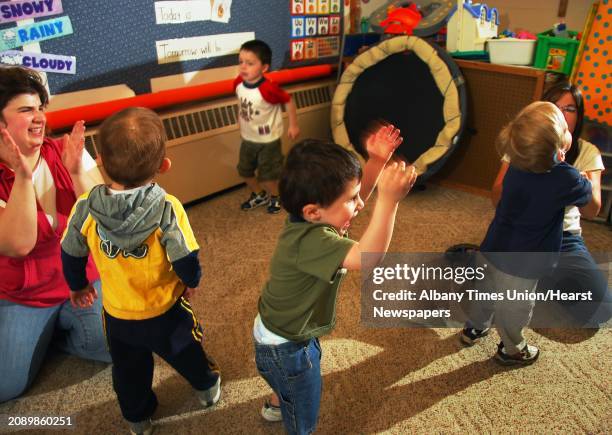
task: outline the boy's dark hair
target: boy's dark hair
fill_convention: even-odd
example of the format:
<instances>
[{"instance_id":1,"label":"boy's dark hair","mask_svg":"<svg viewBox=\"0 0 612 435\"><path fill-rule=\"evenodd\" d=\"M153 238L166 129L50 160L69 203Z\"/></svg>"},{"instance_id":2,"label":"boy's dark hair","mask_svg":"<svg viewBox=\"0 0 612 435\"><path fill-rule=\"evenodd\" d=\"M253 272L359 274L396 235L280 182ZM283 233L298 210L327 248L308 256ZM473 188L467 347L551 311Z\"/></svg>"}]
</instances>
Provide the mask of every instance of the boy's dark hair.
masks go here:
<instances>
[{"instance_id":1,"label":"boy's dark hair","mask_svg":"<svg viewBox=\"0 0 612 435\"><path fill-rule=\"evenodd\" d=\"M10 101L17 96L23 94L37 94L40 98L43 107L48 105L49 96L41 77L36 71L20 66L4 66L0 68L0 119L1 113Z\"/></svg>"},{"instance_id":2,"label":"boy's dark hair","mask_svg":"<svg viewBox=\"0 0 612 435\"><path fill-rule=\"evenodd\" d=\"M153 178L159 169L165 156L165 146L166 136L162 121L156 113L150 109L139 107L133 107L125 109L114 114L103 122L100 129L100 151L103 167L110 179L128 188L132 188L141 186Z\"/></svg>"},{"instance_id":3,"label":"boy's dark hair","mask_svg":"<svg viewBox=\"0 0 612 435\"><path fill-rule=\"evenodd\" d=\"M264 64L271 65L272 55L271 49L269 45L263 41L255 39L255 40L248 41L242 44L240 48L240 51L244 50L249 51L255 54L260 61Z\"/></svg>"},{"instance_id":4,"label":"boy's dark hair","mask_svg":"<svg viewBox=\"0 0 612 435\"><path fill-rule=\"evenodd\" d=\"M360 163L354 153L332 142L309 139L306 139L295 145L289 153L279 181L281 204L292 215L302 217L303 207L308 204L317 204L322 207L327 207L340 197L345 190L348 183L355 179L361 179L362 171Z\"/></svg>"},{"instance_id":5,"label":"boy's dark hair","mask_svg":"<svg viewBox=\"0 0 612 435\"><path fill-rule=\"evenodd\" d=\"M574 130L572 133L572 144L565 156L565 161L572 165L575 163L579 153L578 141L581 135L584 117L584 102L581 90L576 86L569 82L564 77L558 82L557 82L545 91L542 97L542 101L548 101L554 104L566 93L570 93L574 99L577 111L576 112L577 116Z\"/></svg>"}]
</instances>

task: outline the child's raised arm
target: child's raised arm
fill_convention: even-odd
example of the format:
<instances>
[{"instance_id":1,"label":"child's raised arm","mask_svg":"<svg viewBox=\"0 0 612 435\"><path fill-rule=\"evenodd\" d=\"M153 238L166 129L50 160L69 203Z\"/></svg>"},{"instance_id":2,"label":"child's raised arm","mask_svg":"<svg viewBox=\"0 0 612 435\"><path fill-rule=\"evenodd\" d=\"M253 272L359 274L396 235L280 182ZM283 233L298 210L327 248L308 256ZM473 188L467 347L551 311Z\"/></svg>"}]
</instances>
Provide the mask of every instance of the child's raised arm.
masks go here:
<instances>
[{"instance_id":1,"label":"child's raised arm","mask_svg":"<svg viewBox=\"0 0 612 435\"><path fill-rule=\"evenodd\" d=\"M400 130L389 124L376 127L374 131L366 136L364 140L369 157L365 165L361 185L361 196L365 203L376 186L379 177L383 169L395 150L401 143L403 139L400 135Z\"/></svg>"},{"instance_id":2,"label":"child's raised arm","mask_svg":"<svg viewBox=\"0 0 612 435\"><path fill-rule=\"evenodd\" d=\"M404 198L416 181L417 175L414 166L406 166L404 162L396 162L386 167L383 172L379 184L379 193L371 220L359 242L354 244L348 253L343 263L343 267L352 270L359 270L363 268L373 267L385 254L391 241L398 204ZM372 253L372 264L362 264L362 253Z\"/></svg>"}]
</instances>

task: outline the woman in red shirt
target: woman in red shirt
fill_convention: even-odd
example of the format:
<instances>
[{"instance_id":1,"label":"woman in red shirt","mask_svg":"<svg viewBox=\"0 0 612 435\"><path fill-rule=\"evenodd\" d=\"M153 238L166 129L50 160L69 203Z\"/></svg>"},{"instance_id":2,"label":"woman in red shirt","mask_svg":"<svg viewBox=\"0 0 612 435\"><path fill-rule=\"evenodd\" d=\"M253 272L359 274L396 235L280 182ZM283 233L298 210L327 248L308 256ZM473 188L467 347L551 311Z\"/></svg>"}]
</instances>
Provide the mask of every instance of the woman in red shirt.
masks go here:
<instances>
[{"instance_id":1,"label":"woman in red shirt","mask_svg":"<svg viewBox=\"0 0 612 435\"><path fill-rule=\"evenodd\" d=\"M60 239L66 225L67 218L77 197L95 185L104 182L92 158L83 151L85 126L82 120L76 123L71 133L58 140L45 137L46 120L44 111L48 101L48 94L39 75L34 71L21 67L1 67L0 72L0 276L0 355L0 403L21 395L34 379L51 343L72 354L85 358L111 362L106 348L101 319L101 305L98 300L90 309L73 308L69 302L69 289L63 278L60 256ZM88 269L89 280L98 280L96 269L91 264Z\"/></svg>"}]
</instances>

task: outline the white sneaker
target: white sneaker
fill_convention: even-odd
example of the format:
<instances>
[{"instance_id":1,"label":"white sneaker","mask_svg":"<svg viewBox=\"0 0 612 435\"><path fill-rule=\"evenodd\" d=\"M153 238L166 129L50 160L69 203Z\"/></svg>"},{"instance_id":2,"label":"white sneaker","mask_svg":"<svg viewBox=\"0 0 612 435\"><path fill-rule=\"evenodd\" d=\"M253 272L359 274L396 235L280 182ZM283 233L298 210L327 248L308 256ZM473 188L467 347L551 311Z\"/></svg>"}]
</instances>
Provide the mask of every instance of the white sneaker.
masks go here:
<instances>
[{"instance_id":1,"label":"white sneaker","mask_svg":"<svg viewBox=\"0 0 612 435\"><path fill-rule=\"evenodd\" d=\"M280 422L284 419L282 419L281 407L272 405L268 400L266 400L261 410L261 415L266 421L271 422Z\"/></svg>"},{"instance_id":2,"label":"white sneaker","mask_svg":"<svg viewBox=\"0 0 612 435\"><path fill-rule=\"evenodd\" d=\"M221 376L219 375L217 382L213 386L206 390L195 390L202 405L207 408L212 406L216 404L220 399L221 389L220 385L221 381Z\"/></svg>"}]
</instances>

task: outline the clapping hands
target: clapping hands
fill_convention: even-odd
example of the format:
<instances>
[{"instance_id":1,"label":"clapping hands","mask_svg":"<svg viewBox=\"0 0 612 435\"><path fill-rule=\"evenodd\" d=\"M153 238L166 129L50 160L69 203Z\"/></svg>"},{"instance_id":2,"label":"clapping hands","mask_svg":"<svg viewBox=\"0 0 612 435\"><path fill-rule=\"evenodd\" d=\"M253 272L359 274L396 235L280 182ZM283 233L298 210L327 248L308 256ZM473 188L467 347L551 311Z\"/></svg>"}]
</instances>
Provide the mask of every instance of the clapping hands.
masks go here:
<instances>
[{"instance_id":1,"label":"clapping hands","mask_svg":"<svg viewBox=\"0 0 612 435\"><path fill-rule=\"evenodd\" d=\"M406 163L402 161L390 164L385 168L381 176L378 186L379 196L382 198L396 203L402 200L408 193L416 181L417 177L417 173L415 167L411 165L406 165Z\"/></svg>"},{"instance_id":2,"label":"clapping hands","mask_svg":"<svg viewBox=\"0 0 612 435\"><path fill-rule=\"evenodd\" d=\"M26 179L32 179L32 171L28 163L6 128L0 128L0 160L4 161L15 173L16 175L24 177Z\"/></svg>"},{"instance_id":3,"label":"clapping hands","mask_svg":"<svg viewBox=\"0 0 612 435\"><path fill-rule=\"evenodd\" d=\"M400 144L402 143L403 139L400 135L400 130L394 127L393 125L376 122L368 129L365 138L365 143L367 152L370 159L378 159L387 162Z\"/></svg>"},{"instance_id":4,"label":"clapping hands","mask_svg":"<svg viewBox=\"0 0 612 435\"><path fill-rule=\"evenodd\" d=\"M80 174L82 167L82 158L85 140L84 135L85 129L85 125L84 121L77 121L74 125L70 135L65 134L63 138L63 143L62 162L70 174Z\"/></svg>"}]
</instances>

